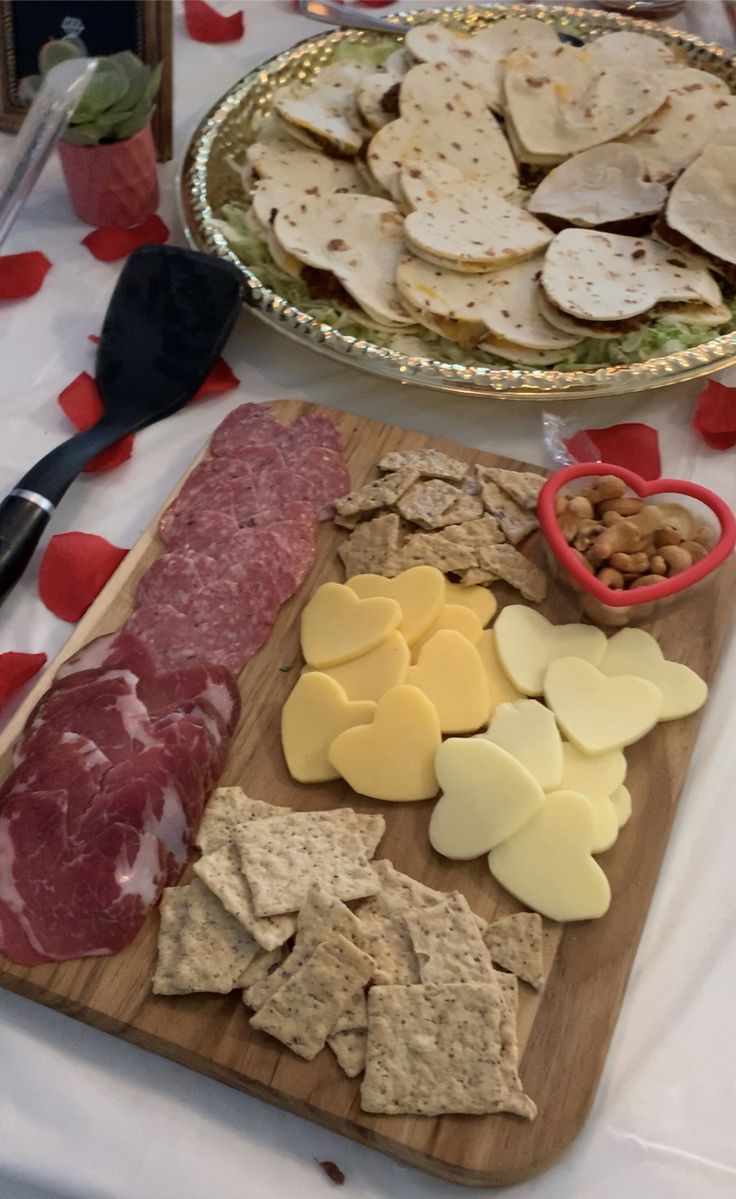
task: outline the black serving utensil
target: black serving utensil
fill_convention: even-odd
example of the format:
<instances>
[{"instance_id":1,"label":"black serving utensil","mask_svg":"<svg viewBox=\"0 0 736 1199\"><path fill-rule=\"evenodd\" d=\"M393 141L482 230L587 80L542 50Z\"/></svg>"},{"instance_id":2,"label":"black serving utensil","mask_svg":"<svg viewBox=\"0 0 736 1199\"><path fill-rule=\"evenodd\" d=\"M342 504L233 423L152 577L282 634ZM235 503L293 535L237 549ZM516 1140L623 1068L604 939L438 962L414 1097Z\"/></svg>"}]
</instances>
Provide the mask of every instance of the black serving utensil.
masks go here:
<instances>
[{"instance_id":1,"label":"black serving utensil","mask_svg":"<svg viewBox=\"0 0 736 1199\"><path fill-rule=\"evenodd\" d=\"M159 245L142 247L130 255L121 273L105 316L96 358L96 378L105 410L97 424L60 444L31 468L0 505L0 603L22 575L54 510L77 475L92 458L122 438L180 410L198 390L223 349L241 307L242 279L235 268L222 260L176 247Z\"/></svg>"}]
</instances>

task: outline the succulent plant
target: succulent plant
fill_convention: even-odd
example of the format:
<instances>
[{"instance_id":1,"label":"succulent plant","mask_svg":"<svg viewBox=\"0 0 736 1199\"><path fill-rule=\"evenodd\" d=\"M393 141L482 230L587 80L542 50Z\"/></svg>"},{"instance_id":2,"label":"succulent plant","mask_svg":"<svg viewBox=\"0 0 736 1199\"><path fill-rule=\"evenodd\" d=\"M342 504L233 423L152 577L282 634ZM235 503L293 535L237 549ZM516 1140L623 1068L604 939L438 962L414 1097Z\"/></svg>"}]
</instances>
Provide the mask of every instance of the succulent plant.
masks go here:
<instances>
[{"instance_id":1,"label":"succulent plant","mask_svg":"<svg viewBox=\"0 0 736 1199\"><path fill-rule=\"evenodd\" d=\"M83 146L122 141L133 136L145 127L151 119L155 97L161 84L161 64L154 69L144 64L133 52L126 51L97 59L97 67L68 124L63 136L63 141ZM31 76L23 81L22 95L30 100L39 89L47 72L62 61L87 55L87 50L79 39L64 38L60 40L50 40L43 47L39 56L40 75Z\"/></svg>"}]
</instances>

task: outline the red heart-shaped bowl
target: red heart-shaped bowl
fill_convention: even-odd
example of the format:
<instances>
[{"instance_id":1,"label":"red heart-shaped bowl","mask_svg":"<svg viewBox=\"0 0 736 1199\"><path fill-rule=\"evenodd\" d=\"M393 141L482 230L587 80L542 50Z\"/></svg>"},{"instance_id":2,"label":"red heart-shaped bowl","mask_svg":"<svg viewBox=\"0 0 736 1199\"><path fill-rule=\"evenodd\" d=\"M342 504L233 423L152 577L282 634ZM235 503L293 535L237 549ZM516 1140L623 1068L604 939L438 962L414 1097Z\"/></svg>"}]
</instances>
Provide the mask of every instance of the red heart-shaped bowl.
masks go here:
<instances>
[{"instance_id":1,"label":"red heart-shaped bowl","mask_svg":"<svg viewBox=\"0 0 736 1199\"><path fill-rule=\"evenodd\" d=\"M736 543L736 521L728 505L712 491L690 481L662 478L649 482L629 470L612 464L578 463L556 472L543 487L539 498L538 513L551 564L557 575L594 601L583 604L588 615L602 623L621 624L647 618L660 608L660 602L669 600L704 580L718 568L733 550ZM679 573L658 583L632 590L612 590L586 568L565 539L556 514L555 503L559 493L578 481L605 475L617 476L633 494L643 499L659 496L685 497L693 501L699 512L716 519L719 531L716 542L701 560Z\"/></svg>"}]
</instances>

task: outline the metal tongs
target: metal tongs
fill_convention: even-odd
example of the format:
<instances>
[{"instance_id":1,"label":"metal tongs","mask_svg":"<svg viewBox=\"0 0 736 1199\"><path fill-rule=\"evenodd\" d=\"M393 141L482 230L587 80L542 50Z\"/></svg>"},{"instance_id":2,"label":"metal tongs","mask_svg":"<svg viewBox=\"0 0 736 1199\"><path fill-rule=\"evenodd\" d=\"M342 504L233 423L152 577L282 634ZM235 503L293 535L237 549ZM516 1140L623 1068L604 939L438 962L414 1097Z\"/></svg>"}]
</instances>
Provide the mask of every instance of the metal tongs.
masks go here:
<instances>
[{"instance_id":1,"label":"metal tongs","mask_svg":"<svg viewBox=\"0 0 736 1199\"><path fill-rule=\"evenodd\" d=\"M298 10L304 16L317 21L345 28L352 28L381 31L385 33L404 34L410 27L404 23L375 16L341 4L331 3L326 0L298 0Z\"/></svg>"}]
</instances>

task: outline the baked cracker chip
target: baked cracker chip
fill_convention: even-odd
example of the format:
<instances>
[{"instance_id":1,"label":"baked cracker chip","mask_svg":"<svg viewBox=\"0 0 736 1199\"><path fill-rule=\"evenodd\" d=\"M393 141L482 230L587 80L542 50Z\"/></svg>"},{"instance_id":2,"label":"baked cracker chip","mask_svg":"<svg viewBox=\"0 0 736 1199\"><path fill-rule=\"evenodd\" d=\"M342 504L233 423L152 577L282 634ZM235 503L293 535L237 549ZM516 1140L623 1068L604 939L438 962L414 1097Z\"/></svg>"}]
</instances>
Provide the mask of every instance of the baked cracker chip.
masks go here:
<instances>
[{"instance_id":1,"label":"baked cracker chip","mask_svg":"<svg viewBox=\"0 0 736 1199\"><path fill-rule=\"evenodd\" d=\"M275 970L282 961L286 951L283 946L271 951L261 950L238 979L235 984L236 988L246 988L267 977L271 971ZM513 975L506 976L515 980Z\"/></svg>"},{"instance_id":2,"label":"baked cracker chip","mask_svg":"<svg viewBox=\"0 0 736 1199\"><path fill-rule=\"evenodd\" d=\"M404 468L381 477L335 501L336 512L342 518L349 518L362 513L392 506L407 489L419 479L419 472L409 468Z\"/></svg>"},{"instance_id":3,"label":"baked cracker chip","mask_svg":"<svg viewBox=\"0 0 736 1199\"><path fill-rule=\"evenodd\" d=\"M516 545L537 528L539 523L535 515L524 510L507 494L499 487L492 477L495 469L476 465L476 475L480 483L483 503L488 512L497 519L507 539L512 545Z\"/></svg>"},{"instance_id":4,"label":"baked cracker chip","mask_svg":"<svg viewBox=\"0 0 736 1199\"><path fill-rule=\"evenodd\" d=\"M529 601L539 603L545 598L547 591L547 574L538 567L511 545L497 545L486 547L482 547L477 551L481 567L487 569L517 589Z\"/></svg>"},{"instance_id":5,"label":"baked cracker chip","mask_svg":"<svg viewBox=\"0 0 736 1199\"><path fill-rule=\"evenodd\" d=\"M208 802L194 843L205 854L209 854L223 845L234 840L237 833L253 820L265 818L281 813L284 809L266 802L252 799L239 787L221 787L214 790Z\"/></svg>"},{"instance_id":6,"label":"baked cracker chip","mask_svg":"<svg viewBox=\"0 0 736 1199\"><path fill-rule=\"evenodd\" d=\"M536 912L521 912L499 918L488 925L483 938L486 946L494 962L539 990L543 988L545 979L542 946L542 920Z\"/></svg>"},{"instance_id":7,"label":"baked cracker chip","mask_svg":"<svg viewBox=\"0 0 736 1199\"><path fill-rule=\"evenodd\" d=\"M461 498L462 493L458 487L442 480L433 478L413 484L397 501L396 508L402 518L430 530L442 527L444 514Z\"/></svg>"},{"instance_id":8,"label":"baked cracker chip","mask_svg":"<svg viewBox=\"0 0 736 1199\"><path fill-rule=\"evenodd\" d=\"M351 1029L344 1031L330 1034L327 1039L328 1046L334 1053L339 1065L348 1078L357 1077L365 1069L367 1034L365 1030Z\"/></svg>"},{"instance_id":9,"label":"baked cracker chip","mask_svg":"<svg viewBox=\"0 0 736 1199\"><path fill-rule=\"evenodd\" d=\"M379 940L379 944L369 949L382 976L379 981L378 972L376 981L405 984L420 982L419 964L413 948L405 917L435 905L446 897L444 893L436 891L400 872L387 860L382 859L373 864L381 884L381 891L358 906L357 913L362 925Z\"/></svg>"},{"instance_id":10,"label":"baked cracker chip","mask_svg":"<svg viewBox=\"0 0 736 1199\"><path fill-rule=\"evenodd\" d=\"M215 851L202 857L194 866L195 873L218 898L226 910L232 914L251 935L264 950L273 950L284 944L296 932L297 922L295 913L262 918L256 914L249 884L242 871L239 853L236 844L225 844Z\"/></svg>"},{"instance_id":11,"label":"baked cracker chip","mask_svg":"<svg viewBox=\"0 0 736 1199\"><path fill-rule=\"evenodd\" d=\"M369 814L357 813L358 830L368 858L373 858L384 835L386 826L386 821L384 817L378 814Z\"/></svg>"},{"instance_id":12,"label":"baked cracker chip","mask_svg":"<svg viewBox=\"0 0 736 1199\"><path fill-rule=\"evenodd\" d=\"M293 813L267 820L254 821L238 840L242 869L250 885L255 913L261 917L297 911L304 905L311 882L320 882L332 894L344 900L358 899L375 893L381 885L366 854L354 812L349 808L329 812Z\"/></svg>"},{"instance_id":13,"label":"baked cracker chip","mask_svg":"<svg viewBox=\"0 0 736 1199\"><path fill-rule=\"evenodd\" d=\"M365 991L361 990L357 992L336 1021L331 1033L336 1033L353 1030L365 1030L367 1026L367 1012Z\"/></svg>"},{"instance_id":14,"label":"baked cracker chip","mask_svg":"<svg viewBox=\"0 0 736 1199\"><path fill-rule=\"evenodd\" d=\"M260 951L258 944L224 908L219 901L200 880L195 879L187 887L170 889L185 892L185 899L162 898L162 924L159 937L160 957L153 985L155 994L177 994L195 992L229 993L235 986L239 977ZM161 953L161 943L173 935L179 938L173 954L167 948Z\"/></svg>"},{"instance_id":15,"label":"baked cracker chip","mask_svg":"<svg viewBox=\"0 0 736 1199\"><path fill-rule=\"evenodd\" d=\"M520 1088L511 1043L506 1051L501 1025L509 1022L508 1009L499 985L468 983L372 987L368 997L368 1033L365 1076L361 1088L361 1106L364 1111L385 1114L441 1115L449 1113L482 1114L507 1111L533 1119L537 1109Z\"/></svg>"},{"instance_id":16,"label":"baked cracker chip","mask_svg":"<svg viewBox=\"0 0 736 1199\"><path fill-rule=\"evenodd\" d=\"M483 545L490 545L505 542L505 537L495 517L489 514L484 514L476 518L446 527L442 534L447 540L473 548Z\"/></svg>"},{"instance_id":17,"label":"baked cracker chip","mask_svg":"<svg viewBox=\"0 0 736 1199\"><path fill-rule=\"evenodd\" d=\"M434 449L419 450L391 451L383 455L378 464L378 469L383 471L414 470L421 476L460 483L465 477L469 469L467 464Z\"/></svg>"},{"instance_id":18,"label":"baked cracker chip","mask_svg":"<svg viewBox=\"0 0 736 1199\"><path fill-rule=\"evenodd\" d=\"M483 502L481 496L464 490L444 513L438 526L446 530L448 526L458 525L481 518L484 511Z\"/></svg>"},{"instance_id":19,"label":"baked cracker chip","mask_svg":"<svg viewBox=\"0 0 736 1199\"><path fill-rule=\"evenodd\" d=\"M462 586L489 586L494 583L499 581L498 576L487 570L480 568L472 568L462 573L460 577L459 581Z\"/></svg>"},{"instance_id":20,"label":"baked cracker chip","mask_svg":"<svg viewBox=\"0 0 736 1199\"><path fill-rule=\"evenodd\" d=\"M395 575L414 566L421 565L433 566L445 573L462 571L478 565L475 549L465 544L451 540L442 533L419 533L408 537L403 546L398 550L390 561L388 573Z\"/></svg>"},{"instance_id":21,"label":"baked cracker chip","mask_svg":"<svg viewBox=\"0 0 736 1199\"><path fill-rule=\"evenodd\" d=\"M399 517L394 513L388 513L360 523L347 540L343 541L338 548L337 552L343 563L347 578L364 573L384 574L386 565L392 558L399 546L400 526Z\"/></svg>"},{"instance_id":22,"label":"baked cracker chip","mask_svg":"<svg viewBox=\"0 0 736 1199\"><path fill-rule=\"evenodd\" d=\"M495 483L522 508L528 511L535 512L540 491L546 481L546 477L537 473L506 470L501 468L484 468L487 478Z\"/></svg>"},{"instance_id":23,"label":"baked cracker chip","mask_svg":"<svg viewBox=\"0 0 736 1199\"><path fill-rule=\"evenodd\" d=\"M414 950L417 956L422 983L476 982L497 986L497 975L473 914L464 896L457 891L447 895L438 903L421 911L407 913L405 918Z\"/></svg>"},{"instance_id":24,"label":"baked cracker chip","mask_svg":"<svg viewBox=\"0 0 736 1199\"><path fill-rule=\"evenodd\" d=\"M374 961L337 932L319 945L307 963L294 973L291 977L250 1020L252 1026L273 1036L306 1060L312 1060L324 1046L328 1035L336 1020L357 990L366 985L373 972Z\"/></svg>"},{"instance_id":25,"label":"baked cracker chip","mask_svg":"<svg viewBox=\"0 0 736 1199\"><path fill-rule=\"evenodd\" d=\"M186 989L176 985L176 969L180 956L180 935L185 919L189 901L188 888L182 887L172 887L163 889L159 907L160 920L158 937L156 970L153 979L153 994L173 995L186 993Z\"/></svg>"}]
</instances>

